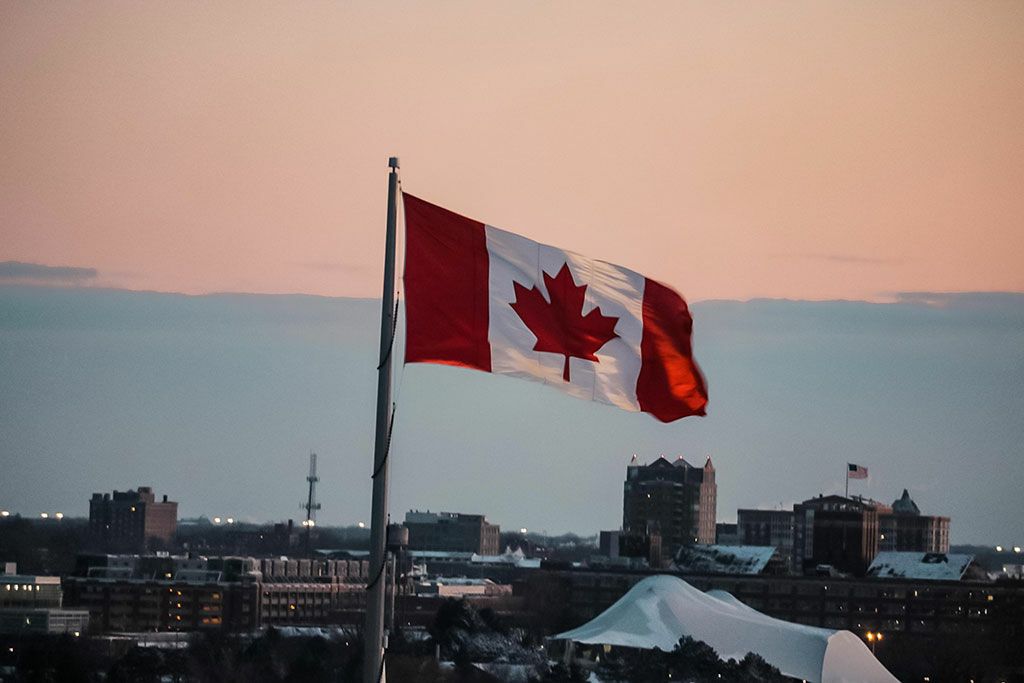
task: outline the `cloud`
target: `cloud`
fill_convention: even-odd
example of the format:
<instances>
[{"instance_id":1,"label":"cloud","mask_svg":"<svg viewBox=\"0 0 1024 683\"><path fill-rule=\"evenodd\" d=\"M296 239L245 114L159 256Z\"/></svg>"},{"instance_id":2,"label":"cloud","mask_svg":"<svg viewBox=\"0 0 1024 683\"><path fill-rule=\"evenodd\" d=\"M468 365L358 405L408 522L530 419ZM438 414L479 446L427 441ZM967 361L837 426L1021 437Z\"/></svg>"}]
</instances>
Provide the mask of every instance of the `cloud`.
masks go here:
<instances>
[{"instance_id":1,"label":"cloud","mask_svg":"<svg viewBox=\"0 0 1024 683\"><path fill-rule=\"evenodd\" d=\"M791 257L827 261L835 263L852 264L881 265L890 265L902 263L905 259L890 258L870 257L847 254L823 253L804 253L798 254L785 255Z\"/></svg>"},{"instance_id":2,"label":"cloud","mask_svg":"<svg viewBox=\"0 0 1024 683\"><path fill-rule=\"evenodd\" d=\"M954 306L965 307L983 307L988 308L1011 307L1019 308L1024 302L1024 292L919 292L897 292L891 293L896 303L919 305L937 308L945 308Z\"/></svg>"},{"instance_id":3,"label":"cloud","mask_svg":"<svg viewBox=\"0 0 1024 683\"><path fill-rule=\"evenodd\" d=\"M40 264L16 261L5 261L0 263L0 281L70 283L80 283L95 279L98 275L98 271L93 268L62 266L49 266Z\"/></svg>"}]
</instances>

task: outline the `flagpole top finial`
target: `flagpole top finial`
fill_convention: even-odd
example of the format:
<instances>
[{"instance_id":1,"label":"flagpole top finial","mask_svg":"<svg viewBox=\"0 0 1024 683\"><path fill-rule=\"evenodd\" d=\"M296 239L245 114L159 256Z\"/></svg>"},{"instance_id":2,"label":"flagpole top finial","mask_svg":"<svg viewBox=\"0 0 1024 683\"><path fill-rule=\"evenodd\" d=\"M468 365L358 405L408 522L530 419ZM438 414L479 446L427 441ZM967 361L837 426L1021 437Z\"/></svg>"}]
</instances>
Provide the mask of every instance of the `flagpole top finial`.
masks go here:
<instances>
[{"instance_id":1,"label":"flagpole top finial","mask_svg":"<svg viewBox=\"0 0 1024 683\"><path fill-rule=\"evenodd\" d=\"M390 168L395 169L399 169L399 159L396 155L389 158L388 164Z\"/></svg>"}]
</instances>

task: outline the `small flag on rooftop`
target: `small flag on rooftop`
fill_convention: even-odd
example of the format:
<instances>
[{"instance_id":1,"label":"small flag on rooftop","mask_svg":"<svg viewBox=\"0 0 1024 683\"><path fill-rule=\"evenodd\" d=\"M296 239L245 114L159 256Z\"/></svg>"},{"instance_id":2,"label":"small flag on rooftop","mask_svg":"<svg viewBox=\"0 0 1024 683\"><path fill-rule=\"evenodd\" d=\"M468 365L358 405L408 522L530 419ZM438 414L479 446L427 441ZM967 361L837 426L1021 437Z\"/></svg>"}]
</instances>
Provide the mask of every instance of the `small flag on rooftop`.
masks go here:
<instances>
[{"instance_id":1,"label":"small flag on rooftop","mask_svg":"<svg viewBox=\"0 0 1024 683\"><path fill-rule=\"evenodd\" d=\"M848 463L847 479L868 479L868 469L862 466L850 463Z\"/></svg>"}]
</instances>

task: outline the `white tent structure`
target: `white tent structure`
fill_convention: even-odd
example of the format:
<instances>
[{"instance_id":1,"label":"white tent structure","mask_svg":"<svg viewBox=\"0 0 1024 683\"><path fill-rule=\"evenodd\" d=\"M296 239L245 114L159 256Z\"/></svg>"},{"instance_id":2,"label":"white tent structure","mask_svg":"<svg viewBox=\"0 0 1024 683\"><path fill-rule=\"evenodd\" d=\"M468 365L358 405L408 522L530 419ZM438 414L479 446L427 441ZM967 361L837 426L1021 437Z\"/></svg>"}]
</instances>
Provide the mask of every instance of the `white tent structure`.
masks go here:
<instances>
[{"instance_id":1,"label":"white tent structure","mask_svg":"<svg viewBox=\"0 0 1024 683\"><path fill-rule=\"evenodd\" d=\"M848 631L835 631L787 622L767 616L745 605L729 594L721 591L702 592L679 578L668 575L657 575L644 578L609 608L589 622L575 629L557 635L553 638L577 643L672 651L683 635L705 642L724 659L740 659L750 651L759 655L787 676L815 683L896 683L897 679L884 668L857 636Z\"/></svg>"}]
</instances>

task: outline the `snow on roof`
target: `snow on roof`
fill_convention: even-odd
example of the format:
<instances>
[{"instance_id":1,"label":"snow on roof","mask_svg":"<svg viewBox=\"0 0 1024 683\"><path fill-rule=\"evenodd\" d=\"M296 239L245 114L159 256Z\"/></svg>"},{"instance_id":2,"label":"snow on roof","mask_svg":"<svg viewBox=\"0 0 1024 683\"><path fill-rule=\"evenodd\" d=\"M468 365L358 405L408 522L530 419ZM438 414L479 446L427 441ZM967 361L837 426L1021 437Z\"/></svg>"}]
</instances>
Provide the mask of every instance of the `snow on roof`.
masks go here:
<instances>
[{"instance_id":1,"label":"snow on roof","mask_svg":"<svg viewBox=\"0 0 1024 683\"><path fill-rule=\"evenodd\" d=\"M674 561L680 571L695 573L741 574L753 575L761 573L777 550L771 546L755 546L699 545L681 546Z\"/></svg>"},{"instance_id":2,"label":"snow on roof","mask_svg":"<svg viewBox=\"0 0 1024 683\"><path fill-rule=\"evenodd\" d=\"M769 617L743 604L727 593L716 591L704 593L677 577L668 575L653 575L642 580L604 612L580 627L554 636L558 639L587 644L605 644L632 648L671 651L684 635L707 643L724 659L740 659L749 652L755 652L787 676L816 683L895 683L896 679L878 662L859 638L848 631L835 631L792 623Z\"/></svg>"},{"instance_id":3,"label":"snow on roof","mask_svg":"<svg viewBox=\"0 0 1024 683\"><path fill-rule=\"evenodd\" d=\"M880 578L902 578L922 580L960 580L974 559L973 555L961 554L931 553L886 551L879 553L869 567L867 572L868 576Z\"/></svg>"}]
</instances>

